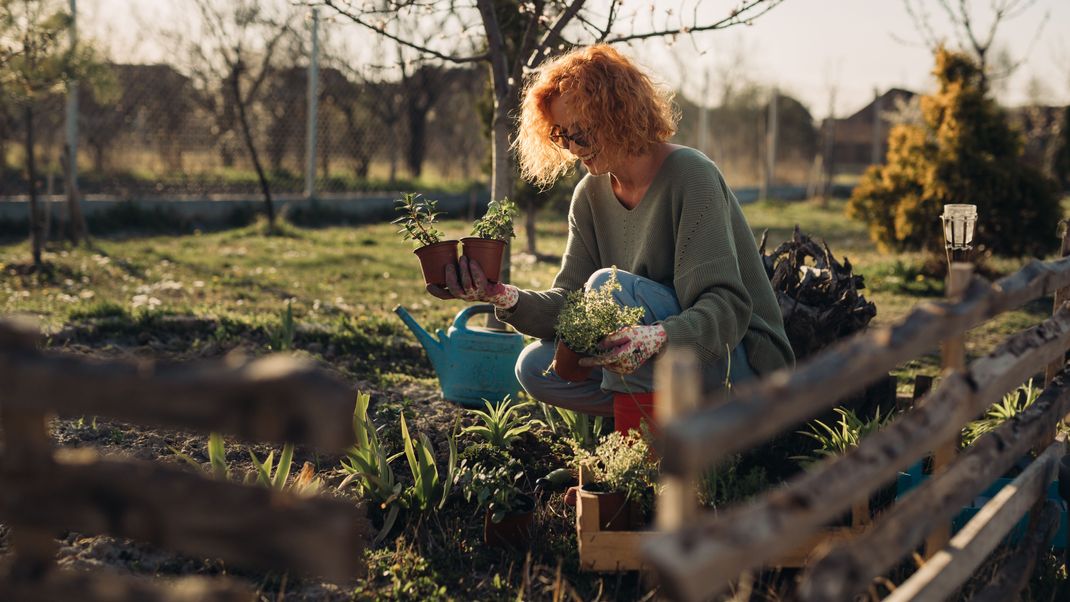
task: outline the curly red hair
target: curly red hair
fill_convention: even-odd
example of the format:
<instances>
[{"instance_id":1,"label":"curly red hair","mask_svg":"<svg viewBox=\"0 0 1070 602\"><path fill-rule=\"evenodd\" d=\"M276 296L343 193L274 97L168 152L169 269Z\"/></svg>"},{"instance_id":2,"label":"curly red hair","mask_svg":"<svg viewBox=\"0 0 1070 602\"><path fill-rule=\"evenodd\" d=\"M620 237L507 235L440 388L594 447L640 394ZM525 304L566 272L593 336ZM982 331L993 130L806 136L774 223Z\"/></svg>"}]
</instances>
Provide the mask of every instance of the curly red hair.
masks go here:
<instances>
[{"instance_id":1,"label":"curly red hair","mask_svg":"<svg viewBox=\"0 0 1070 602\"><path fill-rule=\"evenodd\" d=\"M599 44L570 51L541 66L530 75L524 92L515 147L518 153L521 176L538 186L548 187L574 165L574 156L549 141L549 135L553 122L550 115L550 104L556 98L567 93L575 95L570 101L577 114L577 122L599 152L613 163L621 158L643 154L659 143L667 141L675 132L680 114L673 103L673 92L658 85L632 61L608 45Z\"/></svg>"}]
</instances>

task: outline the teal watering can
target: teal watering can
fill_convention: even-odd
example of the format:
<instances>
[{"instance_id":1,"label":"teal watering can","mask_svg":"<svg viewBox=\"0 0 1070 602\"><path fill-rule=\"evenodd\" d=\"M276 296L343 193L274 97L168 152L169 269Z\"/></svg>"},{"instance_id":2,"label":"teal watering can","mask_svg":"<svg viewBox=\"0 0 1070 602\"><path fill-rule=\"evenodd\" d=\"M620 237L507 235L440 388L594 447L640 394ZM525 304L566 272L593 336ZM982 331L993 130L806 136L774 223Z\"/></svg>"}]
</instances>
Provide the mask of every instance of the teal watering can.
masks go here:
<instances>
[{"instance_id":1,"label":"teal watering can","mask_svg":"<svg viewBox=\"0 0 1070 602\"><path fill-rule=\"evenodd\" d=\"M395 307L394 311L415 335L426 351L438 376L444 398L467 407L484 408L484 399L493 402L499 401L507 395L515 396L521 390L513 369L524 346L522 334L467 326L467 322L474 316L493 312L493 305L483 304L468 307L458 313L448 331L437 330L437 339L423 329L401 305Z\"/></svg>"}]
</instances>

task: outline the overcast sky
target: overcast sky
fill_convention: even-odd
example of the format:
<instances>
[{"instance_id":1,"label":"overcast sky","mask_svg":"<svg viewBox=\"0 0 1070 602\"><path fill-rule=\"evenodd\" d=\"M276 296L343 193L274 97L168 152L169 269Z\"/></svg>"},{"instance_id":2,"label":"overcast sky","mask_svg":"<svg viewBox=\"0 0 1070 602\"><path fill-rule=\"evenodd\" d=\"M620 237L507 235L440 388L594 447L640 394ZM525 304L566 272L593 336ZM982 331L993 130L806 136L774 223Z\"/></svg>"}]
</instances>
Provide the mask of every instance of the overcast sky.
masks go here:
<instances>
[{"instance_id":1,"label":"overcast sky","mask_svg":"<svg viewBox=\"0 0 1070 602\"><path fill-rule=\"evenodd\" d=\"M802 100L816 117L827 115L831 88L836 88L836 114L852 113L873 99L874 88L902 87L922 92L931 88L932 59L900 0L787 0L750 26L680 38L673 44L658 39L627 51L670 83L683 87L689 98L700 96L706 70L711 71L711 92L721 86L720 75L777 86ZM1070 104L1070 0L1037 0L1028 12L1000 26L996 47L1025 62L997 93L1003 103L1017 105L1036 97L1049 104ZM105 40L114 61L165 61L168 51L155 42L154 28L194 19L190 0L78 0L82 33ZM673 8L675 15L698 15L701 22L725 15L740 0L658 1L654 5L659 13ZM382 43L372 33L353 27L327 23L335 34L366 48ZM979 8L978 17L982 29L991 22L984 10L990 0L970 0ZM649 11L650 0L624 0L625 9ZM933 29L951 36L951 25L938 14ZM935 14L938 10L935 0L925 0ZM1046 15L1046 25L1036 34Z\"/></svg>"}]
</instances>

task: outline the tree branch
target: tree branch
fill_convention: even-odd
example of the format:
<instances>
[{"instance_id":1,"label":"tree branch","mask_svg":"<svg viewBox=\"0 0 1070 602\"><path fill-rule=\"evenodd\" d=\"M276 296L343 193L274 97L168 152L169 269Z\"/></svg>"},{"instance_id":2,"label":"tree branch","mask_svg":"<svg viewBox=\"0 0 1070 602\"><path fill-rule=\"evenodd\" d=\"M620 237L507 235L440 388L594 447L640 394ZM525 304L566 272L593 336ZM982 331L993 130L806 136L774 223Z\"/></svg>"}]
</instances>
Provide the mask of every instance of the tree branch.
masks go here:
<instances>
[{"instance_id":1,"label":"tree branch","mask_svg":"<svg viewBox=\"0 0 1070 602\"><path fill-rule=\"evenodd\" d=\"M508 95L510 85L507 75L506 54L500 27L494 9L492 0L478 0L477 4L482 18L489 49L488 53L490 62L496 101L500 101Z\"/></svg>"},{"instance_id":2,"label":"tree branch","mask_svg":"<svg viewBox=\"0 0 1070 602\"><path fill-rule=\"evenodd\" d=\"M534 51L529 57L527 66L530 68L536 68L542 62L552 49L555 46L561 41L561 34L564 28L576 15L583 7L585 0L574 0L558 17L550 28L539 42Z\"/></svg>"},{"instance_id":3,"label":"tree branch","mask_svg":"<svg viewBox=\"0 0 1070 602\"><path fill-rule=\"evenodd\" d=\"M723 29L733 26L747 23L765 14L785 0L750 0L733 11L728 17L707 25L685 26L624 35L604 40L606 44L614 44L628 41L682 34L686 34ZM748 16L745 14L753 10L755 14Z\"/></svg>"},{"instance_id":4,"label":"tree branch","mask_svg":"<svg viewBox=\"0 0 1070 602\"><path fill-rule=\"evenodd\" d=\"M459 64L492 60L490 53L486 53L469 56L460 56L448 55L433 49L402 38L387 31L384 27L367 22L354 12L340 6L337 0L322 0L323 5L328 7L357 24L371 30L376 33L401 45L438 59Z\"/></svg>"}]
</instances>

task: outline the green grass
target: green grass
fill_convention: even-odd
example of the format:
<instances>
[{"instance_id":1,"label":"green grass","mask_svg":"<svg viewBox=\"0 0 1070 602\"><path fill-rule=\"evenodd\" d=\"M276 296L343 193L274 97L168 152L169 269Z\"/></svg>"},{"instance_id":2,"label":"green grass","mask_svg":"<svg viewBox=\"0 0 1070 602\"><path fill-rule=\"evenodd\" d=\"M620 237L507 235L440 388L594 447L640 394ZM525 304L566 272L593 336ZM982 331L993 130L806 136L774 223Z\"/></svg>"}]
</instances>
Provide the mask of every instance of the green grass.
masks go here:
<instances>
[{"instance_id":1,"label":"green grass","mask_svg":"<svg viewBox=\"0 0 1070 602\"><path fill-rule=\"evenodd\" d=\"M142 327L158 316L192 316L212 320L225 331L274 333L287 302L291 299L300 338L351 350L363 346L403 347L416 345L391 310L400 303L427 329L447 328L452 318L466 304L460 301L438 301L425 293L411 244L401 241L390 224L317 229L282 228L282 235L264 236L262 223L243 228L207 234L96 240L93 250L51 244L44 257L50 268L41 273L27 273L28 245L24 242L0 246L0 268L3 274L0 312L35 315L47 330L57 331L69 324L90 321ZM755 233L769 228L769 250L790 237L795 223L807 234L826 240L838 258L848 257L857 272L866 276L866 297L877 304L876 324L886 324L902 317L919 301L941 298L943 282L925 278L919 271L925 258L918 253L887 254L879 252L867 238L863 224L845 218L842 200L824 206L817 203L758 203L744 207ZM1008 314L975 330L969 338L968 349L974 355L985 352L1009 332L1036 322L1050 312L1050 303L1039 302ZM550 286L559 265L554 261L542 261L514 251L513 282L522 287L543 288ZM559 257L564 247L567 226L559 215L545 214L538 228L539 253ZM1005 274L1015 270L1025 261L999 260L991 266ZM459 221L446 221L442 228L449 234L463 235L469 227ZM519 237L513 247L523 249L524 241ZM414 376L430 376L424 368Z\"/></svg>"}]
</instances>

